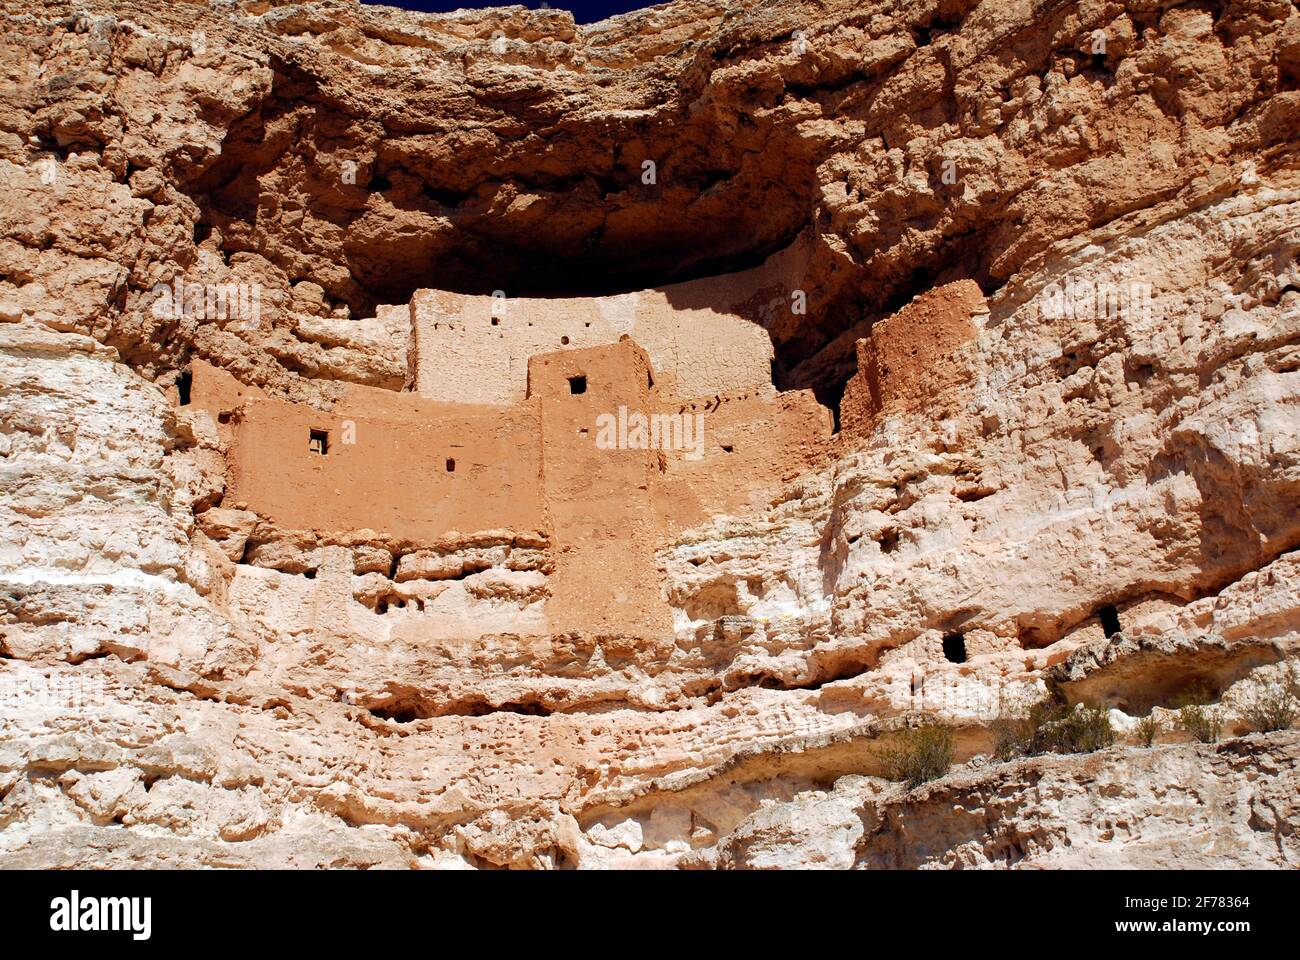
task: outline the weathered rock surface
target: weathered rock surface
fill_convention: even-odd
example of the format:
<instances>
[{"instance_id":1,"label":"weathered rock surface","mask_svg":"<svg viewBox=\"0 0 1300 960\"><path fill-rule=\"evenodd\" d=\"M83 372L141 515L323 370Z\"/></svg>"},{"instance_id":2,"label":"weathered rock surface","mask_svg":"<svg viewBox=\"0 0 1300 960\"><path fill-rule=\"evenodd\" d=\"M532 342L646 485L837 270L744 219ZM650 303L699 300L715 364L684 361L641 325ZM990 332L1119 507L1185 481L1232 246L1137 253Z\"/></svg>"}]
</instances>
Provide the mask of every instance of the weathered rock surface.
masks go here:
<instances>
[{"instance_id":1,"label":"weathered rock surface","mask_svg":"<svg viewBox=\"0 0 1300 960\"><path fill-rule=\"evenodd\" d=\"M1264 737L1257 735L1217 745L1113 749L1098 754L1021 761L966 769L906 794L856 777L842 778L830 791L814 791L781 805L769 805L751 815L714 849L693 859L694 865L755 869L823 868L862 869L1070 867L1158 869L1293 866L1300 851L1295 840L1297 762L1300 758L1300 734L1292 733Z\"/></svg>"},{"instance_id":2,"label":"weathered rock surface","mask_svg":"<svg viewBox=\"0 0 1300 960\"><path fill-rule=\"evenodd\" d=\"M1199 3L783 2L752 10L694 0L578 28L564 12L511 9L432 17L347 3L185 5L93 2L3 7L0 68L0 589L0 863L11 866L612 867L1295 866L1297 734L1250 732L1248 705L1299 657L1300 583L1300 11L1284 0ZM558 518L432 535L348 524L283 524L240 501L234 428L257 401L346 416L362 394L396 412L417 375L410 302L417 290L579 298L655 287L655 303L708 313L672 284L761 264L762 285L734 310L771 339L775 388L810 388L838 413L838 433L795 440L755 432L698 501L731 506L604 545L635 556L670 624L655 630L548 620L562 577L600 597L600 563L577 567ZM990 761L997 714L1051 696L1108 707L1122 743L1097 754ZM958 768L911 792L883 779L878 744L923 712L955 727ZM1195 745L1173 723L1173 707L1194 688L1215 699L1230 741ZM212 368L235 386L213 410L187 403L192 377ZM1149 715L1164 723L1154 747L1140 747L1134 724ZM766 387L759 399L786 415L799 395ZM685 517L645 484L646 512ZM623 300L604 298L593 315L620 324ZM581 493L565 501L569 530L583 521Z\"/></svg>"}]
</instances>

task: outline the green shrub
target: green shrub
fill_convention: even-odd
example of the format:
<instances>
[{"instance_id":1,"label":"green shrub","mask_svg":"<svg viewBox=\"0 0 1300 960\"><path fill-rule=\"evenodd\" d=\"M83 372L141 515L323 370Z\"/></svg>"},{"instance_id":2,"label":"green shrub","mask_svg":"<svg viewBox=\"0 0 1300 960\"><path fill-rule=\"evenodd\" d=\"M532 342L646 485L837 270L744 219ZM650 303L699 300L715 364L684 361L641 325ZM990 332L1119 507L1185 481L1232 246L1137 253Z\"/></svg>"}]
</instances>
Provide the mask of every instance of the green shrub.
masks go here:
<instances>
[{"instance_id":1,"label":"green shrub","mask_svg":"<svg viewBox=\"0 0 1300 960\"><path fill-rule=\"evenodd\" d=\"M1001 715L992 721L990 728L994 736L994 755L997 760L1006 761L1031 754L1034 746L1034 733L1036 726L1033 714L1038 708L1034 706L1028 715L1022 717L1006 714Z\"/></svg>"},{"instance_id":2,"label":"green shrub","mask_svg":"<svg viewBox=\"0 0 1300 960\"><path fill-rule=\"evenodd\" d=\"M1001 761L1044 753L1049 749L1050 738L1048 734L1051 725L1062 718L1067 710L1063 704L1053 701L1034 703L1025 714L1019 716L1004 714L993 721L991 728L995 738L994 756Z\"/></svg>"},{"instance_id":3,"label":"green shrub","mask_svg":"<svg viewBox=\"0 0 1300 960\"><path fill-rule=\"evenodd\" d=\"M1300 716L1300 682L1297 678L1294 666L1289 664L1285 674L1265 684L1251 703L1242 710L1242 715L1254 731L1261 732L1273 732L1289 729Z\"/></svg>"},{"instance_id":4,"label":"green shrub","mask_svg":"<svg viewBox=\"0 0 1300 960\"><path fill-rule=\"evenodd\" d=\"M955 750L955 738L952 728L944 724L929 721L918 727L903 729L896 734L892 743L882 749L879 755L888 778L895 781L905 782L909 789L942 776L951 768Z\"/></svg>"},{"instance_id":5,"label":"green shrub","mask_svg":"<svg viewBox=\"0 0 1300 960\"><path fill-rule=\"evenodd\" d=\"M1113 745L1115 738L1108 712L1104 707L1081 703L1073 709L1060 702L1051 701L1036 704L1023 716L1000 716L990 725L995 738L994 754L997 759L1004 760L1047 753L1069 753L1090 752Z\"/></svg>"},{"instance_id":6,"label":"green shrub","mask_svg":"<svg viewBox=\"0 0 1300 960\"><path fill-rule=\"evenodd\" d=\"M1188 704L1179 709L1178 724L1195 739L1203 743L1216 743L1220 736L1223 723L1223 713L1218 707L1196 704Z\"/></svg>"},{"instance_id":7,"label":"green shrub","mask_svg":"<svg viewBox=\"0 0 1300 960\"><path fill-rule=\"evenodd\" d=\"M1048 738L1048 751L1062 753L1080 753L1091 752L1111 746L1116 738L1110 722L1109 711L1101 706L1081 703L1048 726L1044 731Z\"/></svg>"},{"instance_id":8,"label":"green shrub","mask_svg":"<svg viewBox=\"0 0 1300 960\"><path fill-rule=\"evenodd\" d=\"M1161 731L1161 724L1153 713L1138 721L1134 729L1138 740L1144 747L1151 747Z\"/></svg>"},{"instance_id":9,"label":"green shrub","mask_svg":"<svg viewBox=\"0 0 1300 960\"><path fill-rule=\"evenodd\" d=\"M1213 694L1206 686L1199 685L1190 689L1179 698L1178 725L1195 739L1203 743L1214 743L1218 741L1221 733L1224 719L1223 711L1220 707L1213 705Z\"/></svg>"}]
</instances>

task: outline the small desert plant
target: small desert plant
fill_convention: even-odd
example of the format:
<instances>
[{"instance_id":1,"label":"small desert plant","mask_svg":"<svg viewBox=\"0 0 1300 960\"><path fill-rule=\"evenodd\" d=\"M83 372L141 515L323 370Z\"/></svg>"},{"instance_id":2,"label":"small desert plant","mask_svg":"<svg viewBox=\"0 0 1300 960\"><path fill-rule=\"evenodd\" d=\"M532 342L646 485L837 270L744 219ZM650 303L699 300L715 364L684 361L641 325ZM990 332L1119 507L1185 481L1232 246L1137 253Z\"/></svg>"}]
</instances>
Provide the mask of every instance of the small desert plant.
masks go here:
<instances>
[{"instance_id":1,"label":"small desert plant","mask_svg":"<svg viewBox=\"0 0 1300 960\"><path fill-rule=\"evenodd\" d=\"M1115 738L1107 710L1099 706L1081 703L1072 709L1060 702L1050 701L1034 704L1024 716L1000 716L990 725L995 738L994 756L1001 761L1051 752L1062 753L1091 752L1112 745Z\"/></svg>"},{"instance_id":2,"label":"small desert plant","mask_svg":"<svg viewBox=\"0 0 1300 960\"><path fill-rule=\"evenodd\" d=\"M1045 748L1042 732L1046 725L1060 718L1064 707L1053 701L1034 703L1024 715L1003 713L992 722L991 729L995 738L994 756L999 760L1007 760L1043 752Z\"/></svg>"},{"instance_id":3,"label":"small desert plant","mask_svg":"<svg viewBox=\"0 0 1300 960\"><path fill-rule=\"evenodd\" d=\"M1032 744L1032 728L1027 719L1006 715L1000 715L991 722L990 729L994 736L993 756L1000 761L1006 761L1028 755Z\"/></svg>"},{"instance_id":4,"label":"small desert plant","mask_svg":"<svg viewBox=\"0 0 1300 960\"><path fill-rule=\"evenodd\" d=\"M892 743L882 749L879 755L889 779L906 783L908 789L943 776L951 767L955 750L955 738L952 728L944 724L928 721L918 727L903 729L896 734Z\"/></svg>"},{"instance_id":5,"label":"small desert plant","mask_svg":"<svg viewBox=\"0 0 1300 960\"><path fill-rule=\"evenodd\" d=\"M1048 749L1052 752L1065 753L1082 753L1091 752L1111 746L1116 738L1110 722L1109 711L1099 705L1080 703L1070 710L1044 730L1047 738Z\"/></svg>"},{"instance_id":6,"label":"small desert plant","mask_svg":"<svg viewBox=\"0 0 1300 960\"><path fill-rule=\"evenodd\" d=\"M1214 743L1218 741L1222 729L1223 719L1221 710L1217 707L1200 704L1189 704L1180 708L1178 715L1179 725L1195 739L1203 743Z\"/></svg>"},{"instance_id":7,"label":"small desert plant","mask_svg":"<svg viewBox=\"0 0 1300 960\"><path fill-rule=\"evenodd\" d=\"M1195 739L1203 743L1217 743L1221 733L1224 719L1222 708L1212 705L1213 696L1207 687L1199 686L1192 689L1179 698L1178 725Z\"/></svg>"},{"instance_id":8,"label":"small desert plant","mask_svg":"<svg viewBox=\"0 0 1300 960\"><path fill-rule=\"evenodd\" d=\"M1289 729L1300 716L1300 682L1292 665L1288 665L1285 674L1266 683L1257 693L1253 701L1242 710L1242 716L1256 732L1271 732Z\"/></svg>"},{"instance_id":9,"label":"small desert plant","mask_svg":"<svg viewBox=\"0 0 1300 960\"><path fill-rule=\"evenodd\" d=\"M1019 717L1001 714L991 722L990 729L994 736L994 744L993 755L997 760L1006 761L1029 754L1032 744L1032 726L1027 717Z\"/></svg>"},{"instance_id":10,"label":"small desert plant","mask_svg":"<svg viewBox=\"0 0 1300 960\"><path fill-rule=\"evenodd\" d=\"M1139 743L1146 747L1151 747L1161 731L1161 724L1153 713L1137 721L1134 731Z\"/></svg>"}]
</instances>

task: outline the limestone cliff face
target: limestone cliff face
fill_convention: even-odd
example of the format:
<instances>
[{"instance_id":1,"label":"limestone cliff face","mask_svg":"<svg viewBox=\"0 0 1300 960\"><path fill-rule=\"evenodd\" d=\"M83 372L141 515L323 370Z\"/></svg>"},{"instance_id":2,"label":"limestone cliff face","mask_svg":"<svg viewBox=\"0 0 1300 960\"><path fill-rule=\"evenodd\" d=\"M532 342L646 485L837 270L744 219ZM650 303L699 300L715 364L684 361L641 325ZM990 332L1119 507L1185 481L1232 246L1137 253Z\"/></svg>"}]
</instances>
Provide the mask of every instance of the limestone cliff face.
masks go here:
<instances>
[{"instance_id":1,"label":"limestone cliff face","mask_svg":"<svg viewBox=\"0 0 1300 960\"><path fill-rule=\"evenodd\" d=\"M580 28L563 12L508 9L432 17L348 3L5 3L0 48L0 545L0 863L26 866L835 867L1296 865L1296 733L1252 733L1251 704L1287 677L1300 643L1300 17L1291 2L779 2L756 9L683 1ZM1105 706L1121 742L1095 754L993 760L998 718L1049 699ZM707 417L709 449L592 459L583 402ZM956 729L957 769L913 791L883 778L880 747L924 714ZM1194 690L1211 698L1227 740L1195 744L1173 709ZM432 324L473 314L453 363ZM504 320L516 347L474 346ZM1162 722L1154 746L1142 746L1141 719ZM441 448L454 421L465 452ZM302 449L277 457L281 431Z\"/></svg>"}]
</instances>

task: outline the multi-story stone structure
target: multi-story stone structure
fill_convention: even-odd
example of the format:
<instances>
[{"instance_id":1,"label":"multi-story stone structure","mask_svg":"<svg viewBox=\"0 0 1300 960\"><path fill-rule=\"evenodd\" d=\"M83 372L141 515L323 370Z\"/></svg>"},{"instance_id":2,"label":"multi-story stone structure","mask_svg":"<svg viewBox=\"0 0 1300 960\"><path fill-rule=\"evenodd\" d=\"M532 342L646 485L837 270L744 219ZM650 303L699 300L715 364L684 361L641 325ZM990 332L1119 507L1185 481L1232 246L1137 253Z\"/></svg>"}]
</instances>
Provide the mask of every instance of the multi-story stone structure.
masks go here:
<instances>
[{"instance_id":1,"label":"multi-story stone structure","mask_svg":"<svg viewBox=\"0 0 1300 960\"><path fill-rule=\"evenodd\" d=\"M313 576L321 562L273 546L304 535L344 538L360 530L392 547L391 569L370 570L366 551L354 551L355 596L379 616L424 613L418 631L469 636L499 627L524 632L585 631L669 635L673 620L653 554L670 535L714 516L764 507L780 486L815 460L831 433L831 415L806 390L780 394L770 382L771 341L763 328L724 308L675 309L674 300L703 297L710 281L697 281L680 288L580 300L515 300L420 291L411 302L410 383L403 393L356 385L329 412L271 397L200 361L192 366L191 402L212 412L225 443L228 490L223 503L256 516L261 534L250 539L255 564L296 567ZM446 583L503 576L510 589L490 591L493 603L513 608L505 619L478 609L471 592L452 603ZM386 575L393 589L376 589L366 575ZM722 292L735 295L735 280L725 277ZM479 553L450 561L466 549Z\"/></svg>"}]
</instances>

